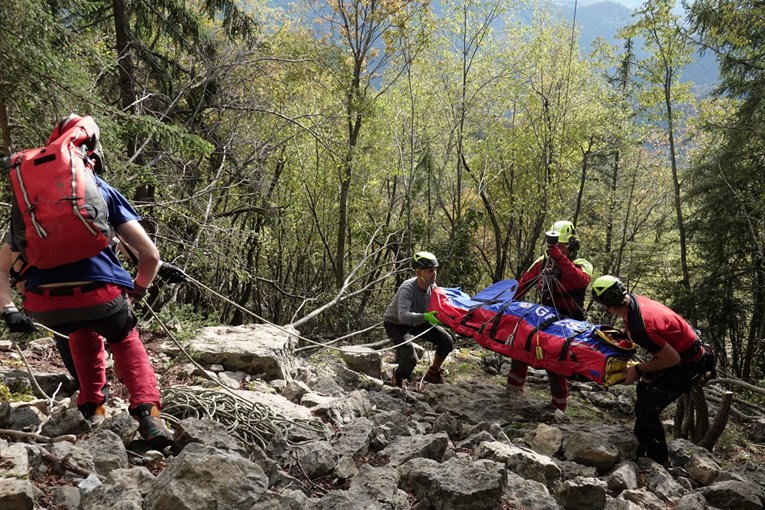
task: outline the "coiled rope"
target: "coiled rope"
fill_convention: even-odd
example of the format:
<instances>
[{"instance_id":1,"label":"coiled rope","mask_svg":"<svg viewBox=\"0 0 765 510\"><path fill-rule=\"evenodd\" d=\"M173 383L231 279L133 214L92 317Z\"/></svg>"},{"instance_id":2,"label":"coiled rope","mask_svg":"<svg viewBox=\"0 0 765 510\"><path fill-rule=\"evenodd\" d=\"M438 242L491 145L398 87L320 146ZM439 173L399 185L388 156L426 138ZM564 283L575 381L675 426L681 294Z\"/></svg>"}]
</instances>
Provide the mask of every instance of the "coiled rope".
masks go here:
<instances>
[{"instance_id":1,"label":"coiled rope","mask_svg":"<svg viewBox=\"0 0 765 510\"><path fill-rule=\"evenodd\" d=\"M236 437L246 445L254 443L264 449L272 437L280 433L290 444L298 444L301 442L291 440L293 429L299 428L309 432L312 437L320 436L326 439L327 429L319 419L287 419L265 404L251 401L234 393L196 387L174 386L162 390L163 404L162 414L170 423L177 424L184 418L211 419L223 424L229 433Z\"/></svg>"},{"instance_id":2,"label":"coiled rope","mask_svg":"<svg viewBox=\"0 0 765 510\"><path fill-rule=\"evenodd\" d=\"M329 431L320 419L309 419L287 418L264 404L248 400L222 384L208 373L186 350L146 301L142 299L142 303L165 332L191 363L202 371L205 377L223 390L184 386L172 386L161 389L163 405L162 416L170 422L174 424L185 418L210 418L224 425L229 433L241 440L246 445L256 443L263 449L277 432L282 432L288 444L300 444L290 439L290 432L294 427L318 434L326 439Z\"/></svg>"}]
</instances>

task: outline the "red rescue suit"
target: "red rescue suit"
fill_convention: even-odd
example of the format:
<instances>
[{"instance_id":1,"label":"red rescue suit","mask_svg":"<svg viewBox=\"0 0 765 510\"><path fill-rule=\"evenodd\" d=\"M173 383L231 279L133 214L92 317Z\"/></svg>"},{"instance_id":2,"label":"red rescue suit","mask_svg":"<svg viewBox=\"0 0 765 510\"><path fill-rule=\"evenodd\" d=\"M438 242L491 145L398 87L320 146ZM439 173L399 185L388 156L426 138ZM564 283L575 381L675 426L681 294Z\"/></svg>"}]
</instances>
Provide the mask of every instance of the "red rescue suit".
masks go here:
<instances>
[{"instance_id":1,"label":"red rescue suit","mask_svg":"<svg viewBox=\"0 0 765 510\"><path fill-rule=\"evenodd\" d=\"M530 289L537 288L540 298L540 304L556 309L560 315L578 320L584 320L584 301L587 287L590 281L592 266L587 260L580 258L571 261L556 244L548 248L547 255L539 258L520 279L518 290L515 295L515 300L520 300ZM550 272L542 275L543 270Z\"/></svg>"}]
</instances>

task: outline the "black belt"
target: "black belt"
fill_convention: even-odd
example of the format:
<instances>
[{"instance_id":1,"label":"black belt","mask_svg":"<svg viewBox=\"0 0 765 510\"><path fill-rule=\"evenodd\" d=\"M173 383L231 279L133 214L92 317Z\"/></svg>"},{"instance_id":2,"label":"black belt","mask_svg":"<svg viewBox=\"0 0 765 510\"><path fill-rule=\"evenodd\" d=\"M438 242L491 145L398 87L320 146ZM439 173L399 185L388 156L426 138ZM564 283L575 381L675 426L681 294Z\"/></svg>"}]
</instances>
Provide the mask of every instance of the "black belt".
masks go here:
<instances>
[{"instance_id":1,"label":"black belt","mask_svg":"<svg viewBox=\"0 0 765 510\"><path fill-rule=\"evenodd\" d=\"M80 293L80 294L90 292L104 287L108 284L104 282L93 282L76 286L48 287L34 287L25 290L28 292L39 295L56 296L71 296Z\"/></svg>"},{"instance_id":2,"label":"black belt","mask_svg":"<svg viewBox=\"0 0 765 510\"><path fill-rule=\"evenodd\" d=\"M699 354L703 353L703 348L702 343L697 336L696 340L692 346L680 354L681 360L682 362L695 361L695 359Z\"/></svg>"}]
</instances>

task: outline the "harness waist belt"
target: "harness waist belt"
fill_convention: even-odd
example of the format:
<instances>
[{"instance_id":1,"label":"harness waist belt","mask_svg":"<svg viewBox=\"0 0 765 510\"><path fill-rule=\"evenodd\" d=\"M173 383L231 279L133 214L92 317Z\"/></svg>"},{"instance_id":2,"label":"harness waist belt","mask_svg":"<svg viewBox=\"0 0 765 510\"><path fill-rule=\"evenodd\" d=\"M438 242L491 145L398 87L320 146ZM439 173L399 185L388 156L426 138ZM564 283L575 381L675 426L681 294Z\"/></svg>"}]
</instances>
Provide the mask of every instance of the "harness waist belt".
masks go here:
<instances>
[{"instance_id":1,"label":"harness waist belt","mask_svg":"<svg viewBox=\"0 0 765 510\"><path fill-rule=\"evenodd\" d=\"M104 282L93 282L82 285L76 286L50 287L36 287L27 289L27 292L39 295L56 296L71 296L80 293L87 293L104 287L108 284Z\"/></svg>"},{"instance_id":2,"label":"harness waist belt","mask_svg":"<svg viewBox=\"0 0 765 510\"><path fill-rule=\"evenodd\" d=\"M681 362L686 362L695 360L703 351L703 347L701 342L699 338L697 337L693 345L689 348L680 354Z\"/></svg>"}]
</instances>

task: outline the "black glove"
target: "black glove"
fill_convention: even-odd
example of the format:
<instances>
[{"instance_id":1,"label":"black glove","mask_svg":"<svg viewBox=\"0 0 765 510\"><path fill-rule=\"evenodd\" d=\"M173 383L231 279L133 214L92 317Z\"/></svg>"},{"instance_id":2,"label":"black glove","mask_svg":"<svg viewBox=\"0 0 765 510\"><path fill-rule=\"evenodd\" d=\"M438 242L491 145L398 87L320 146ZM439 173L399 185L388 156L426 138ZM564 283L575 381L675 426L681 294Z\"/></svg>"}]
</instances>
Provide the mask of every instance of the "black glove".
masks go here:
<instances>
[{"instance_id":1,"label":"black glove","mask_svg":"<svg viewBox=\"0 0 765 510\"><path fill-rule=\"evenodd\" d=\"M137 300L141 299L145 297L148 289L145 287L141 286L134 282L133 289L127 289L126 291L129 296L134 299Z\"/></svg>"},{"instance_id":2,"label":"black glove","mask_svg":"<svg viewBox=\"0 0 765 510\"><path fill-rule=\"evenodd\" d=\"M184 272L179 268L171 264L166 262L162 262L159 268L158 272L158 276L166 282L169 283L181 283L187 281L187 278Z\"/></svg>"},{"instance_id":3,"label":"black glove","mask_svg":"<svg viewBox=\"0 0 765 510\"><path fill-rule=\"evenodd\" d=\"M3 310L3 317L10 332L17 333L31 333L35 331L34 323L30 317L20 312L14 307L5 307Z\"/></svg>"}]
</instances>

